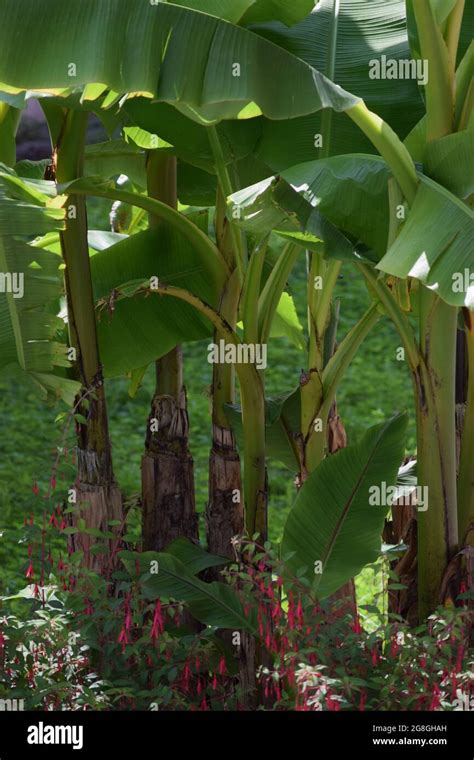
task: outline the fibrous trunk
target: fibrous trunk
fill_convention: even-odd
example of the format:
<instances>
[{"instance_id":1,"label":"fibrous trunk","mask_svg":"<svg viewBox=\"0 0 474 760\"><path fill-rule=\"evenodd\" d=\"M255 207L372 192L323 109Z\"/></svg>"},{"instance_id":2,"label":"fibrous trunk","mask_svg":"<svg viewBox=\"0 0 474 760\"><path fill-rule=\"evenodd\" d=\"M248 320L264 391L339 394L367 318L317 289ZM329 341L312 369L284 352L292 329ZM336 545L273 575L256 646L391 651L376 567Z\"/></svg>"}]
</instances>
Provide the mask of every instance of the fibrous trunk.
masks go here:
<instances>
[{"instance_id":1,"label":"fibrous trunk","mask_svg":"<svg viewBox=\"0 0 474 760\"><path fill-rule=\"evenodd\" d=\"M225 413L225 405L235 403L235 368L229 364L214 364L212 383L212 446L209 459L209 499L206 510L206 533L208 550L212 553L231 558L235 556L231 539L241 536L244 530L244 514L240 460L233 431L230 426ZM221 309L222 315L233 328L235 326L239 293L238 282L235 277L231 277L223 295Z\"/></svg>"},{"instance_id":2,"label":"fibrous trunk","mask_svg":"<svg viewBox=\"0 0 474 760\"><path fill-rule=\"evenodd\" d=\"M77 424L77 477L74 490L72 520L74 525L81 519L86 529L92 529L111 532L109 521L122 521L122 499L113 471L107 412L102 372L99 356L92 284L87 237L87 217L84 197L69 196L66 209L66 229L61 234L61 247L65 265L65 280L68 310L68 323L71 346L75 349L75 371L83 386L75 408L87 422ZM82 160L87 122L87 113L67 112L56 148L54 171L58 182L71 181L82 174ZM117 539L109 541L108 553L94 552L98 538L80 531L71 536L72 549L83 552L83 566L107 574L111 572L117 561L118 531L114 526Z\"/></svg>"},{"instance_id":3,"label":"fibrous trunk","mask_svg":"<svg viewBox=\"0 0 474 760\"><path fill-rule=\"evenodd\" d=\"M145 442L145 452L142 459L142 525L143 549L148 550L163 551L175 538L184 537L195 542L199 540L198 519L195 510L194 477L193 462L189 449L189 425L186 392L183 381L183 360L181 347L177 346L156 362L156 387L147 426ZM148 188L149 195L175 208L177 204L176 173L176 158L152 150L148 156L147 168ZM149 224L159 229L160 221L150 214Z\"/></svg>"},{"instance_id":4,"label":"fibrous trunk","mask_svg":"<svg viewBox=\"0 0 474 760\"><path fill-rule=\"evenodd\" d=\"M143 546L145 550L163 551L175 538L184 537L192 541L198 541L198 522L195 510L193 461L188 448L189 423L186 402L186 393L182 381L182 362L181 351L178 347L157 363L157 385L148 422L145 444L146 451L142 459ZM176 381L174 390L164 382L174 376Z\"/></svg>"}]
</instances>

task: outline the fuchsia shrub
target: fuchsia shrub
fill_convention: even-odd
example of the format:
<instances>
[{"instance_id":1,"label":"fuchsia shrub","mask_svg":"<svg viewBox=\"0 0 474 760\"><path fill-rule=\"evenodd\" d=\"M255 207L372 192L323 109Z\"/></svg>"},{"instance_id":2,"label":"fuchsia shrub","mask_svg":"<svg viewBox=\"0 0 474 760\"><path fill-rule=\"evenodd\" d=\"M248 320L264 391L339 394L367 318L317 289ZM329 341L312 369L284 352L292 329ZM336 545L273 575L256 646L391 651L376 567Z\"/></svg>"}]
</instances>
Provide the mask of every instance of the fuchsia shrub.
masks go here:
<instances>
[{"instance_id":1,"label":"fuchsia shrub","mask_svg":"<svg viewBox=\"0 0 474 760\"><path fill-rule=\"evenodd\" d=\"M45 547L45 528L40 529L40 541L29 545L26 571L27 587L19 594L5 601L0 620L0 662L2 675L0 693L24 698L30 709L246 710L249 698L239 687L241 631L220 631L197 623L179 600L147 599L139 579L131 578L126 570L119 569L110 581L80 568L75 554L55 559ZM367 633L358 617L353 616L344 602L319 604L306 580L283 578L283 566L267 544L264 550L249 544L239 548L246 561L229 565L221 572L221 581L232 586L239 597L246 615L255 620L258 668L255 701L262 709L335 711L342 710L436 710L469 709L474 683L468 645L469 613L465 607L440 610L425 626L410 630L400 619L387 622Z\"/></svg>"}]
</instances>

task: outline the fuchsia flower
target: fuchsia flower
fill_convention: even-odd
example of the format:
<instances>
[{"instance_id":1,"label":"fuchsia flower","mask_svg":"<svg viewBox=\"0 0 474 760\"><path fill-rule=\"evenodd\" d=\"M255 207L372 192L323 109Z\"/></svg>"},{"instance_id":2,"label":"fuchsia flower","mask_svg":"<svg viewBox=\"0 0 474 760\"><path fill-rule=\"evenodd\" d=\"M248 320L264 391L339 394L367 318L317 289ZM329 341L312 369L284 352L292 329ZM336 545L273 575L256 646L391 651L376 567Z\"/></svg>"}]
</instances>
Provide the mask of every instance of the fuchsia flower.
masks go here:
<instances>
[{"instance_id":1,"label":"fuchsia flower","mask_svg":"<svg viewBox=\"0 0 474 760\"><path fill-rule=\"evenodd\" d=\"M352 630L357 634L360 634L362 631L362 629L359 618L357 615L351 625Z\"/></svg>"},{"instance_id":2,"label":"fuchsia flower","mask_svg":"<svg viewBox=\"0 0 474 760\"><path fill-rule=\"evenodd\" d=\"M295 621L294 602L292 592L289 592L288 601L288 623L290 630L294 629L295 625Z\"/></svg>"},{"instance_id":3,"label":"fuchsia flower","mask_svg":"<svg viewBox=\"0 0 474 760\"><path fill-rule=\"evenodd\" d=\"M124 626L127 631L131 629L133 622L132 614L131 612L130 601L127 599L125 606L125 613Z\"/></svg>"},{"instance_id":4,"label":"fuchsia flower","mask_svg":"<svg viewBox=\"0 0 474 760\"><path fill-rule=\"evenodd\" d=\"M30 558L30 560L26 573L25 577L28 579L32 579L34 576L34 569L32 560Z\"/></svg>"},{"instance_id":5,"label":"fuchsia flower","mask_svg":"<svg viewBox=\"0 0 474 760\"><path fill-rule=\"evenodd\" d=\"M189 662L186 660L182 676L182 686L185 692L189 692L189 684L191 673Z\"/></svg>"},{"instance_id":6,"label":"fuchsia flower","mask_svg":"<svg viewBox=\"0 0 474 760\"><path fill-rule=\"evenodd\" d=\"M33 494L36 496L39 494L39 488L37 482L38 481L34 481L34 483L32 489Z\"/></svg>"},{"instance_id":7,"label":"fuchsia flower","mask_svg":"<svg viewBox=\"0 0 474 760\"><path fill-rule=\"evenodd\" d=\"M436 710L440 705L441 701L440 694L441 696L441 691L438 684L434 683L432 690L433 696L430 705L428 709L432 711Z\"/></svg>"},{"instance_id":8,"label":"fuchsia flower","mask_svg":"<svg viewBox=\"0 0 474 760\"><path fill-rule=\"evenodd\" d=\"M118 641L122 646L122 654L124 651L126 646L129 642L128 635L126 630L123 626L118 637Z\"/></svg>"},{"instance_id":9,"label":"fuchsia flower","mask_svg":"<svg viewBox=\"0 0 474 760\"><path fill-rule=\"evenodd\" d=\"M164 622L160 600L159 599L156 601L153 620L150 636L151 640L155 641L159 634L163 633L164 627Z\"/></svg>"}]
</instances>

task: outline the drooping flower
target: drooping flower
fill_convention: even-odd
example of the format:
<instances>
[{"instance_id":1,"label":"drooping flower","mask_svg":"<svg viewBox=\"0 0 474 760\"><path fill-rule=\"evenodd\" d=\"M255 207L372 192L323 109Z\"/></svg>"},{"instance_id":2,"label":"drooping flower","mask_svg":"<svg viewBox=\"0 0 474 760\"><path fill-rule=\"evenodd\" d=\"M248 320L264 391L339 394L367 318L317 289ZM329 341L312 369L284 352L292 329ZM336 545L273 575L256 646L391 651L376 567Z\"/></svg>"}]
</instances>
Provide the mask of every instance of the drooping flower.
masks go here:
<instances>
[{"instance_id":1,"label":"drooping flower","mask_svg":"<svg viewBox=\"0 0 474 760\"><path fill-rule=\"evenodd\" d=\"M151 640L155 641L159 635L163 632L164 628L164 622L161 604L159 598L156 602L155 607L153 621L150 636Z\"/></svg>"},{"instance_id":2,"label":"drooping flower","mask_svg":"<svg viewBox=\"0 0 474 760\"><path fill-rule=\"evenodd\" d=\"M125 628L123 626L118 637L118 641L122 646L122 652L124 652L126 645L129 643L128 634Z\"/></svg>"},{"instance_id":3,"label":"drooping flower","mask_svg":"<svg viewBox=\"0 0 474 760\"><path fill-rule=\"evenodd\" d=\"M226 664L225 657L222 655L219 662L218 671L220 675L225 675L226 671Z\"/></svg>"},{"instance_id":4,"label":"drooping flower","mask_svg":"<svg viewBox=\"0 0 474 760\"><path fill-rule=\"evenodd\" d=\"M429 711L433 711L437 709L440 705L441 701L441 691L439 685L435 682L432 689L432 698L429 707Z\"/></svg>"},{"instance_id":5,"label":"drooping flower","mask_svg":"<svg viewBox=\"0 0 474 760\"><path fill-rule=\"evenodd\" d=\"M359 634L362 632L362 628L360 622L358 614L354 619L351 625L352 631L353 629L354 633Z\"/></svg>"}]
</instances>

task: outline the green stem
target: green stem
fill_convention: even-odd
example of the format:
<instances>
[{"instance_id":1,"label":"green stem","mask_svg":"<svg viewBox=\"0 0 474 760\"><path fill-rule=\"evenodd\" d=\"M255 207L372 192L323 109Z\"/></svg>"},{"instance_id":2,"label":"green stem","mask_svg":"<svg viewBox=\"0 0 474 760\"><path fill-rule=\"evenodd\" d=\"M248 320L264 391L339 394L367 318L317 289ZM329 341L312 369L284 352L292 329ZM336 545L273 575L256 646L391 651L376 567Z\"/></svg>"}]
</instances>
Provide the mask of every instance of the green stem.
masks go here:
<instances>
[{"instance_id":1,"label":"green stem","mask_svg":"<svg viewBox=\"0 0 474 760\"><path fill-rule=\"evenodd\" d=\"M219 186L225 201L233 194L234 190L223 152L219 136L215 126L208 127L208 134L214 160ZM235 265L239 274L241 285L244 281L246 264L242 240L242 232L231 222L229 222L229 232L235 256Z\"/></svg>"},{"instance_id":2,"label":"green stem","mask_svg":"<svg viewBox=\"0 0 474 760\"><path fill-rule=\"evenodd\" d=\"M458 482L458 508L459 536L462 546L474 522L474 387L474 313L465 309L464 313L466 338L468 358L468 380L466 406L463 427Z\"/></svg>"},{"instance_id":3,"label":"green stem","mask_svg":"<svg viewBox=\"0 0 474 760\"><path fill-rule=\"evenodd\" d=\"M456 66L457 53L461 28L465 5L465 0L458 0L455 6L448 17L445 32L445 39L447 48L453 71L455 70Z\"/></svg>"},{"instance_id":4,"label":"green stem","mask_svg":"<svg viewBox=\"0 0 474 760\"><path fill-rule=\"evenodd\" d=\"M66 200L66 229L60 235L61 247L65 265L65 277L68 312L68 324L71 343L78 351L77 372L86 390L94 388L94 394L91 398L87 424L80 425L78 433L78 480L88 486L114 487L107 491L105 498L109 518L116 517L117 510L121 509L119 493L114 480L106 403L98 345L95 311L87 234L87 221L86 202L84 197L72 194ZM84 150L88 113L79 111L67 111L56 148L57 163L56 178L58 183L68 183L82 175ZM94 521L98 516L93 505L89 516ZM88 555L86 551L85 562L95 562Z\"/></svg>"},{"instance_id":5,"label":"green stem","mask_svg":"<svg viewBox=\"0 0 474 760\"><path fill-rule=\"evenodd\" d=\"M446 45L440 30L436 22L430 0L413 0L413 5L420 43L420 50L422 58L428 62L428 80L425 86L426 104L426 126L427 142L434 140L451 133L453 125L454 107L454 63L451 64Z\"/></svg>"},{"instance_id":6,"label":"green stem","mask_svg":"<svg viewBox=\"0 0 474 760\"><path fill-rule=\"evenodd\" d=\"M292 243L288 243L283 250L271 272L257 301L258 307L258 333L260 342L263 344L268 342L270 335L271 327L283 292L300 250L298 246Z\"/></svg>"},{"instance_id":7,"label":"green stem","mask_svg":"<svg viewBox=\"0 0 474 760\"><path fill-rule=\"evenodd\" d=\"M386 284L383 277L378 277L370 265L362 264L357 265L369 286L377 297L396 327L402 340L405 350L410 368L412 372L416 372L420 362L420 355L413 330L406 315L401 309Z\"/></svg>"},{"instance_id":8,"label":"green stem","mask_svg":"<svg viewBox=\"0 0 474 760\"><path fill-rule=\"evenodd\" d=\"M20 110L12 107L5 103L0 101L0 162L10 167L14 166L16 162L16 145L15 136L20 116Z\"/></svg>"},{"instance_id":9,"label":"green stem","mask_svg":"<svg viewBox=\"0 0 474 760\"><path fill-rule=\"evenodd\" d=\"M176 157L165 154L158 150L148 151L146 167L148 196L164 203L174 209L177 209L177 161ZM180 346L176 346L169 353L157 360L155 364L156 372L156 383L155 396L169 395L179 404L183 388L183 368L182 351ZM149 212L149 228L159 228L162 219Z\"/></svg>"},{"instance_id":10,"label":"green stem","mask_svg":"<svg viewBox=\"0 0 474 760\"><path fill-rule=\"evenodd\" d=\"M147 186L147 190L148 196L165 204L175 210L177 207L177 162L176 157L164 154L158 150L149 150L147 156L146 166ZM160 223L160 217L149 211L149 227L159 227Z\"/></svg>"},{"instance_id":11,"label":"green stem","mask_svg":"<svg viewBox=\"0 0 474 760\"><path fill-rule=\"evenodd\" d=\"M326 332L330 324L333 295L341 265L338 261L326 261L324 257L324 244L318 252L306 252L309 260L307 291L308 335L308 373L302 376L300 383L301 425L304 441L304 458L300 479L304 480L309 472L315 469L324 457L327 440L327 419L329 412L320 416L320 411L323 401L322 373L324 368L326 342ZM325 75L331 80L335 79L336 53L338 34L338 25L340 5L339 0L333 0L332 7L331 27L325 71ZM331 109L325 109L322 113L321 121L322 147L319 154L320 159L329 156L333 114ZM315 287L317 277L321 278L322 284L321 290Z\"/></svg>"},{"instance_id":12,"label":"green stem","mask_svg":"<svg viewBox=\"0 0 474 760\"><path fill-rule=\"evenodd\" d=\"M307 471L310 472L319 464L323 457L327 438L326 423L340 382L361 345L380 316L378 312L378 303L373 303L361 318L352 328L343 340L324 368L321 377L322 383L318 398L314 400L319 406L313 408L313 415L317 414L318 418L322 421L322 430L316 430L313 423L309 428L305 446L305 463ZM311 423L315 422L314 416Z\"/></svg>"},{"instance_id":13,"label":"green stem","mask_svg":"<svg viewBox=\"0 0 474 760\"><path fill-rule=\"evenodd\" d=\"M326 261L321 254L312 252L310 270L308 280L308 302L310 331L309 362L309 367L322 369L324 365L324 343L325 333L330 319L333 294L342 265L342 262L335 260ZM318 290L315 286L315 277L322 277L322 288Z\"/></svg>"},{"instance_id":14,"label":"green stem","mask_svg":"<svg viewBox=\"0 0 474 760\"><path fill-rule=\"evenodd\" d=\"M418 179L413 161L407 149L392 129L378 116L369 110L362 100L357 105L346 111L347 115L353 120L366 135L389 165L409 205L413 203L418 188Z\"/></svg>"},{"instance_id":15,"label":"green stem","mask_svg":"<svg viewBox=\"0 0 474 760\"><path fill-rule=\"evenodd\" d=\"M220 428L230 430L229 423L225 413L225 405L235 403L235 367L231 364L222 364L216 363L213 367L212 396L212 416L213 424ZM232 329L235 331L237 319L237 312L240 294L240 285L236 271L229 279L222 295L220 313ZM216 343L219 335L216 330L215 337Z\"/></svg>"},{"instance_id":16,"label":"green stem","mask_svg":"<svg viewBox=\"0 0 474 760\"><path fill-rule=\"evenodd\" d=\"M241 302L241 315L244 331L244 341L250 344L257 344L259 341L259 299L262 274L265 260L266 242L266 238L262 243L256 245L251 255L247 269Z\"/></svg>"},{"instance_id":17,"label":"green stem","mask_svg":"<svg viewBox=\"0 0 474 760\"><path fill-rule=\"evenodd\" d=\"M66 207L66 229L61 235L62 250L66 266L66 275L73 328L76 335L79 353L79 360L83 382L86 388L93 384L100 367L97 338L92 283L87 238L87 222L85 198L75 194L68 197ZM57 165L56 178L58 183L67 183L82 175L83 154L88 117L88 112L68 111L64 121L59 143L57 147Z\"/></svg>"},{"instance_id":18,"label":"green stem","mask_svg":"<svg viewBox=\"0 0 474 760\"><path fill-rule=\"evenodd\" d=\"M328 415L333 402L335 398L337 389L340 382L361 345L369 333L380 317L378 310L378 304L373 303L359 320L344 338L333 355L328 362L323 372L323 393L324 401L321 409L321 413L324 418Z\"/></svg>"}]
</instances>

